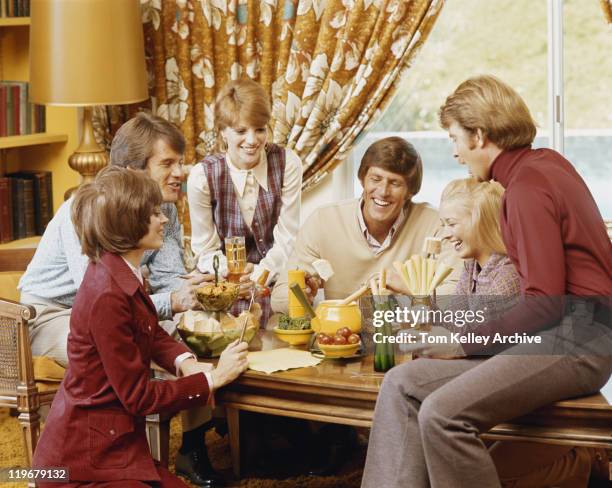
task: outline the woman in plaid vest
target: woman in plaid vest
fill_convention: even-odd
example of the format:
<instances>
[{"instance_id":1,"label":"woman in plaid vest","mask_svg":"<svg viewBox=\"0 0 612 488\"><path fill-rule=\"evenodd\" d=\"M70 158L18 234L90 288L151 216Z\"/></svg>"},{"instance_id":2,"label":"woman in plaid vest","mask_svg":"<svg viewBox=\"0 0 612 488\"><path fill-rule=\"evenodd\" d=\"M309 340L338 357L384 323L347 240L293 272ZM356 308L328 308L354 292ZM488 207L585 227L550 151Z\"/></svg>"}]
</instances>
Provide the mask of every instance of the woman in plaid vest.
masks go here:
<instances>
[{"instance_id":1,"label":"woman in plaid vest","mask_svg":"<svg viewBox=\"0 0 612 488\"><path fill-rule=\"evenodd\" d=\"M215 118L220 138L219 145L221 152L206 157L191 170L187 184L192 232L192 250L199 256L198 267L202 272L212 272L213 257L219 254L222 272L227 272L227 261L224 255L224 238L243 235L245 239L248 264L241 281L256 281L266 271L270 272L266 283L275 281L277 274L285 267L299 227L302 172L302 164L298 156L292 151L268 142L268 125L271 115L270 102L261 85L247 78L230 82L222 88L215 102ZM262 326L266 322L270 312L269 297L258 299L263 309ZM247 309L248 300L238 300L232 309L232 314Z\"/></svg>"}]
</instances>

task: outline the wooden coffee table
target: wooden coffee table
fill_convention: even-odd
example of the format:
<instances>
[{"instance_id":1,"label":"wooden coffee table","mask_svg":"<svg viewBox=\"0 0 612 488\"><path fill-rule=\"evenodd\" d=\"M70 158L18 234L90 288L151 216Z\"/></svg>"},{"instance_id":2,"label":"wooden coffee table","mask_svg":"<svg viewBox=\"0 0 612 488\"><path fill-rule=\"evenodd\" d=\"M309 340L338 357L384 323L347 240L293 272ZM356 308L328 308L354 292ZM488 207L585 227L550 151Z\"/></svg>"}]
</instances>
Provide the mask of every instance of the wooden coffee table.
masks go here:
<instances>
[{"instance_id":1,"label":"wooden coffee table","mask_svg":"<svg viewBox=\"0 0 612 488\"><path fill-rule=\"evenodd\" d=\"M267 374L249 370L235 381L217 393L216 400L226 407L232 463L235 475L239 478L240 470L240 437L239 414L241 410L302 419L365 427L371 426L376 400L384 375L373 371L373 356L351 359L324 360L317 366ZM288 346L269 331L262 331L259 336L261 343L261 351Z\"/></svg>"},{"instance_id":2,"label":"wooden coffee table","mask_svg":"<svg viewBox=\"0 0 612 488\"><path fill-rule=\"evenodd\" d=\"M225 406L227 416L232 463L236 477L240 476L240 435L239 414L241 410L295 418L366 427L371 426L375 403L384 375L373 371L373 356L366 356L353 359L323 360L318 366L267 374L248 370L233 382L215 393L216 403ZM168 463L169 429L169 417L157 414L147 416L147 434L152 455L164 465ZM250 350L268 350L289 346L284 342L279 340L272 331L261 330L250 344ZM170 379L169 375L163 371L156 371L157 379Z\"/></svg>"},{"instance_id":3,"label":"wooden coffee table","mask_svg":"<svg viewBox=\"0 0 612 488\"><path fill-rule=\"evenodd\" d=\"M384 375L373 372L373 356L352 359L324 360L318 366L268 374L248 370L232 383L216 393L217 402L226 407L233 469L236 477L240 477L240 433L239 414L241 410L318 421L365 427L371 427L376 399ZM482 436L489 439L529 441L549 444L598 447L612 449L612 405L600 394L557 402L511 422L497 426ZM167 463L168 441L168 424L156 416L148 416L147 422L152 454L159 460ZM269 331L261 331L252 344L254 350L265 350L288 346ZM400 356L398 362L407 359Z\"/></svg>"}]
</instances>

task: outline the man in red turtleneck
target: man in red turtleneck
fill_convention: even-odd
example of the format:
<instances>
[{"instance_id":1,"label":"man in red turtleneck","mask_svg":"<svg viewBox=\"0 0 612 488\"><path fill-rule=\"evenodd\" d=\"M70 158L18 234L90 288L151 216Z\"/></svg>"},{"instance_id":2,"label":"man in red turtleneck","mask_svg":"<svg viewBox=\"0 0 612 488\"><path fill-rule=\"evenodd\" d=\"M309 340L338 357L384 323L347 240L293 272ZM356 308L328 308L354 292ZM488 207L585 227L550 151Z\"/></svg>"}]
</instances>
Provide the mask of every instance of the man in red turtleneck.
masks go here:
<instances>
[{"instance_id":1,"label":"man in red turtleneck","mask_svg":"<svg viewBox=\"0 0 612 488\"><path fill-rule=\"evenodd\" d=\"M607 382L612 372L612 331L610 311L612 292L612 247L596 204L586 185L571 164L559 154L549 149L530 149L537 129L526 105L513 88L492 76L479 76L463 82L447 99L440 111L441 125L447 129L454 145L454 155L461 164L467 164L473 176L482 180L495 179L506 188L500 221L504 243L521 279L522 301L503 316L478 326L474 332L478 339L462 345L454 343L428 348L429 356L460 356L455 360L423 358L400 365L386 374L378 397L362 483L362 487L501 487L496 467L479 434L498 424L555 401L597 391ZM516 333L538 334L543 343L515 346L498 355L491 356L505 347L504 339Z\"/></svg>"}]
</instances>

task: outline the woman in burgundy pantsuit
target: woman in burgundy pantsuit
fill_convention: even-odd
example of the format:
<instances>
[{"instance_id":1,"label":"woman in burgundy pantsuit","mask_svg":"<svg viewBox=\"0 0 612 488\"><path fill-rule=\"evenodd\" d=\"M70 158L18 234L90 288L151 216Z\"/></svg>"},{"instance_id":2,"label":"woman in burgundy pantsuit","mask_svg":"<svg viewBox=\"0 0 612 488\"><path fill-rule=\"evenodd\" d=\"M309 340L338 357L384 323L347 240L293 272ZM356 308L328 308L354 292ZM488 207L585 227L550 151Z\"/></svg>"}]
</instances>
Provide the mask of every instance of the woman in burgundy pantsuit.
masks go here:
<instances>
[{"instance_id":1,"label":"woman in burgundy pantsuit","mask_svg":"<svg viewBox=\"0 0 612 488\"><path fill-rule=\"evenodd\" d=\"M145 415L153 413L186 409L209 403L214 390L234 379L246 368L246 344L233 344L223 353L216 369L198 362L185 346L175 341L158 325L156 311L144 288L138 265L145 250L160 248L163 238L163 228L167 219L159 209L163 199L158 185L143 172L109 166L97 176L93 183L82 186L77 193L72 209L72 217L84 252L91 260L73 306L68 339L68 368L60 389L56 395L33 459L35 468L66 467L71 481L63 485L51 483L47 486L115 486L120 487L143 486L186 487L180 479L155 463L150 453L145 433ZM151 360L174 374L184 376L174 381L151 381L150 376Z\"/></svg>"}]
</instances>

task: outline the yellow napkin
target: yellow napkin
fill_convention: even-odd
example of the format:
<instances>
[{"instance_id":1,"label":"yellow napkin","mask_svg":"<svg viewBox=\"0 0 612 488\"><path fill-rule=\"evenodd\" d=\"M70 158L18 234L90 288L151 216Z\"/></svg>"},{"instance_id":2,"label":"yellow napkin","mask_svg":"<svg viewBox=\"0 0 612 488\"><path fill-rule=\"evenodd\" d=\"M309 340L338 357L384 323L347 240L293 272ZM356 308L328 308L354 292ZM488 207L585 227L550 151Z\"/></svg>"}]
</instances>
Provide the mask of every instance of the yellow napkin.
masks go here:
<instances>
[{"instance_id":1,"label":"yellow napkin","mask_svg":"<svg viewBox=\"0 0 612 488\"><path fill-rule=\"evenodd\" d=\"M272 350L251 352L247 354L248 365L249 369L269 374L274 372L297 368L315 366L321 362L322 360L311 355L310 352L288 348L281 348Z\"/></svg>"}]
</instances>

